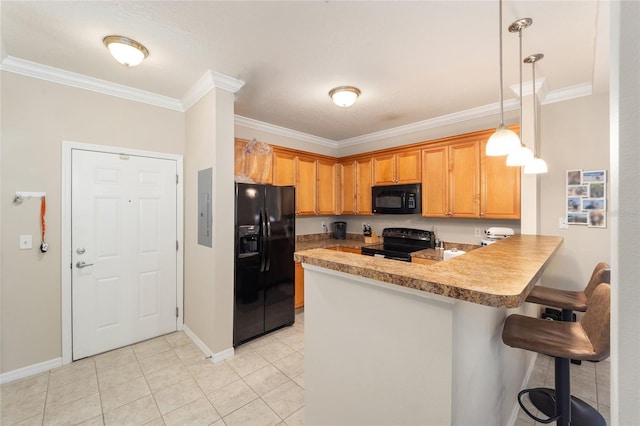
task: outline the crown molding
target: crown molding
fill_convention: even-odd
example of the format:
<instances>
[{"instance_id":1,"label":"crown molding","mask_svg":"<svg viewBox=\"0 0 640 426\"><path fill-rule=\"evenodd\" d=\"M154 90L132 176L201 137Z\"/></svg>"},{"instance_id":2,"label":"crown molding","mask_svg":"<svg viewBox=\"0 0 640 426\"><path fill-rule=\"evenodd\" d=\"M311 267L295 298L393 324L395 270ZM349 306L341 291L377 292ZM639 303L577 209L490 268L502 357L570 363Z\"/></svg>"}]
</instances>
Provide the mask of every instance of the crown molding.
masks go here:
<instances>
[{"instance_id":1,"label":"crown molding","mask_svg":"<svg viewBox=\"0 0 640 426\"><path fill-rule=\"evenodd\" d=\"M546 82L546 78L542 78L536 79L535 84L535 89L538 98L540 102L543 102L546 97L548 93L548 86ZM523 82L523 90L522 95L523 97L533 95L532 83L531 80ZM510 89L516 97L519 97L519 84L516 84L509 86Z\"/></svg>"},{"instance_id":2,"label":"crown molding","mask_svg":"<svg viewBox=\"0 0 640 426\"><path fill-rule=\"evenodd\" d=\"M591 83L583 83L548 92L541 104L550 104L569 100L581 97L593 95L593 87Z\"/></svg>"},{"instance_id":3,"label":"crown molding","mask_svg":"<svg viewBox=\"0 0 640 426\"><path fill-rule=\"evenodd\" d=\"M211 70L207 70L200 78L185 94L182 99L182 104L185 111L189 109L210 91L215 88L217 88L225 90L235 94L237 92L245 85L245 82Z\"/></svg>"},{"instance_id":4,"label":"crown molding","mask_svg":"<svg viewBox=\"0 0 640 426\"><path fill-rule=\"evenodd\" d=\"M327 147L334 148L338 148L338 142L324 138L319 137L305 133L274 125L260 121L237 115L235 115L235 124L256 130L263 131L285 137L287 137Z\"/></svg>"},{"instance_id":5,"label":"crown molding","mask_svg":"<svg viewBox=\"0 0 640 426\"><path fill-rule=\"evenodd\" d=\"M462 122L497 114L501 111L499 103L495 103L466 110L418 122L360 136L355 137L342 140L339 143L340 148L378 141L379 140L422 131L430 129ZM508 100L504 102L504 110L508 111L519 109L519 102L516 100Z\"/></svg>"},{"instance_id":6,"label":"crown molding","mask_svg":"<svg viewBox=\"0 0 640 426\"><path fill-rule=\"evenodd\" d=\"M182 112L184 112L184 108L180 100L146 91L64 70L40 64L11 56L7 56L0 64L0 70L14 73L30 77L100 93L147 104Z\"/></svg>"}]
</instances>

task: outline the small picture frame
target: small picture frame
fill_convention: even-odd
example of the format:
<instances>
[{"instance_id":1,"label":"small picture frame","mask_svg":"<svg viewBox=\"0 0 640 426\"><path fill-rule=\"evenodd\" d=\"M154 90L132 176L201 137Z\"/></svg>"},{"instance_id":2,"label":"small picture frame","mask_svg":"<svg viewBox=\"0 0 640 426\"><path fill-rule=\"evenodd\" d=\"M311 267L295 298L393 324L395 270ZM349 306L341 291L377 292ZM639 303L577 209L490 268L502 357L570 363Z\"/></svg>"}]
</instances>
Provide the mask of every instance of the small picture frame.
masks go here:
<instances>
[{"instance_id":1,"label":"small picture frame","mask_svg":"<svg viewBox=\"0 0 640 426\"><path fill-rule=\"evenodd\" d=\"M582 198L582 209L583 211L594 210L604 210L605 208L605 200L603 199L586 198Z\"/></svg>"},{"instance_id":2,"label":"small picture frame","mask_svg":"<svg viewBox=\"0 0 640 426\"><path fill-rule=\"evenodd\" d=\"M567 211L570 212L578 212L582 210L582 198L580 197L568 197L567 200Z\"/></svg>"},{"instance_id":3,"label":"small picture frame","mask_svg":"<svg viewBox=\"0 0 640 426\"><path fill-rule=\"evenodd\" d=\"M588 212L568 212L567 216L567 220L568 224L579 225L588 225Z\"/></svg>"},{"instance_id":4,"label":"small picture frame","mask_svg":"<svg viewBox=\"0 0 640 426\"><path fill-rule=\"evenodd\" d=\"M589 197L589 190L590 186L588 185L570 185L566 188L568 188L568 196L573 197Z\"/></svg>"},{"instance_id":5,"label":"small picture frame","mask_svg":"<svg viewBox=\"0 0 640 426\"><path fill-rule=\"evenodd\" d=\"M606 182L606 170L597 170L593 171L582 171L582 183L597 183L602 182L602 183Z\"/></svg>"},{"instance_id":6,"label":"small picture frame","mask_svg":"<svg viewBox=\"0 0 640 426\"><path fill-rule=\"evenodd\" d=\"M567 173L567 186L574 185L581 185L582 183L582 171L580 170L568 170Z\"/></svg>"},{"instance_id":7,"label":"small picture frame","mask_svg":"<svg viewBox=\"0 0 640 426\"><path fill-rule=\"evenodd\" d=\"M593 228L606 228L606 212L603 210L590 210L588 213L588 227Z\"/></svg>"},{"instance_id":8,"label":"small picture frame","mask_svg":"<svg viewBox=\"0 0 640 426\"><path fill-rule=\"evenodd\" d=\"M589 192L588 197L591 198L604 198L605 194L605 183L603 182L593 182L588 186Z\"/></svg>"}]
</instances>

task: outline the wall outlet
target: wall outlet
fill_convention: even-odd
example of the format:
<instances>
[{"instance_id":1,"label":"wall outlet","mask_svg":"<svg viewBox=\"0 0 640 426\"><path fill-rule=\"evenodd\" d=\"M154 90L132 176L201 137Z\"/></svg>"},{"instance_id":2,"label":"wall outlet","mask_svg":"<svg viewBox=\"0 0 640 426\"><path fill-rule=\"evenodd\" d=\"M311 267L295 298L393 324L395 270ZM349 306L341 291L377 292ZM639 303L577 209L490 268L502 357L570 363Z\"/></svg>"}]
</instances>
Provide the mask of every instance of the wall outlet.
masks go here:
<instances>
[{"instance_id":1,"label":"wall outlet","mask_svg":"<svg viewBox=\"0 0 640 426\"><path fill-rule=\"evenodd\" d=\"M482 230L479 228L475 228L475 236L477 237L481 237L482 235Z\"/></svg>"},{"instance_id":2,"label":"wall outlet","mask_svg":"<svg viewBox=\"0 0 640 426\"><path fill-rule=\"evenodd\" d=\"M558 223L559 229L567 229L569 228L566 217L564 216L558 218Z\"/></svg>"}]
</instances>

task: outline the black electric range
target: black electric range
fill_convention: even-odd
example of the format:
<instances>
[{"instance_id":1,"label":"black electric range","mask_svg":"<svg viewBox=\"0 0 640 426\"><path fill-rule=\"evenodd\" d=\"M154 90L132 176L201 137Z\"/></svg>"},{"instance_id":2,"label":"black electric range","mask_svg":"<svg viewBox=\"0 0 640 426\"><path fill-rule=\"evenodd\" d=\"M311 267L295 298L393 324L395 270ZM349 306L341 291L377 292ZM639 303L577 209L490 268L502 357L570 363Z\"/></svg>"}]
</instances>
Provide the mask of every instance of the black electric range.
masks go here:
<instances>
[{"instance_id":1,"label":"black electric range","mask_svg":"<svg viewBox=\"0 0 640 426\"><path fill-rule=\"evenodd\" d=\"M435 235L430 231L407 228L384 228L382 235L384 242L378 244L363 246L360 252L365 255L380 257L409 262L411 262L411 253L422 250L431 248L435 248Z\"/></svg>"}]
</instances>

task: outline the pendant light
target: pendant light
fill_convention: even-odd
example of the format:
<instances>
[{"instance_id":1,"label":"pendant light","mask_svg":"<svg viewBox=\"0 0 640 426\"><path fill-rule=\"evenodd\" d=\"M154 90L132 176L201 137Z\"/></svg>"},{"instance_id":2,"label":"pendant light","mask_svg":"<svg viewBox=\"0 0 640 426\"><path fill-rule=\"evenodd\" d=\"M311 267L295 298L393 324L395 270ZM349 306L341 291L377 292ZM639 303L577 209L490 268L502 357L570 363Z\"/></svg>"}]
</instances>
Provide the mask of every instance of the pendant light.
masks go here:
<instances>
[{"instance_id":1,"label":"pendant light","mask_svg":"<svg viewBox=\"0 0 640 426\"><path fill-rule=\"evenodd\" d=\"M500 123L496 130L489 139L486 146L486 156L503 156L508 154L514 149L518 148L520 141L518 135L506 127L504 123L504 105L503 82L503 69L502 34L502 0L499 0L499 46L500 94Z\"/></svg>"},{"instance_id":2,"label":"pendant light","mask_svg":"<svg viewBox=\"0 0 640 426\"><path fill-rule=\"evenodd\" d=\"M523 111L522 75L522 31L527 28L532 24L532 18L524 18L516 21L510 25L509 32L518 32L519 40L519 53L518 57L519 71L519 87L520 109L520 130L521 138L519 147L513 150L507 155L506 166L523 166L532 161L534 157L532 151L522 143Z\"/></svg>"},{"instance_id":3,"label":"pendant light","mask_svg":"<svg viewBox=\"0 0 640 426\"><path fill-rule=\"evenodd\" d=\"M537 103L535 73L535 63L543 58L544 54L537 54L531 55L524 59L524 63L532 63L532 70L534 114L534 148L536 152L533 160L524 166L524 174L542 174L548 172L548 167L546 162L536 154L539 152L539 142L537 138L538 127L537 112L538 105Z\"/></svg>"}]
</instances>

